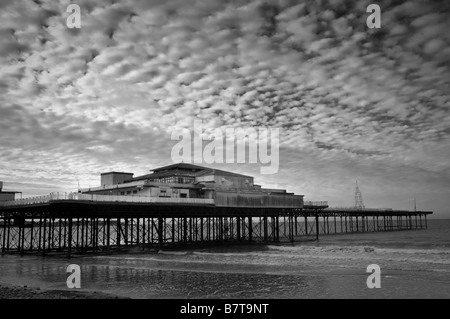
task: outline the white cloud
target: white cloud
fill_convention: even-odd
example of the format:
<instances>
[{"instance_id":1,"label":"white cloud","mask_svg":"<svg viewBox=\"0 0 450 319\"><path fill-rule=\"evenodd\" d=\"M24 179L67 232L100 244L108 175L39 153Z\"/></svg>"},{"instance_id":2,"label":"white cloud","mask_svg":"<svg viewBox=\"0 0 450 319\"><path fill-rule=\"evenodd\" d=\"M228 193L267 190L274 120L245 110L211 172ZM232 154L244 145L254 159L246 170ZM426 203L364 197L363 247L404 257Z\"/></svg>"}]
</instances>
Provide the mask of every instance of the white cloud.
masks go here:
<instances>
[{"instance_id":1,"label":"white cloud","mask_svg":"<svg viewBox=\"0 0 450 319\"><path fill-rule=\"evenodd\" d=\"M9 136L0 142L2 171L12 182L21 183L23 178L32 176L33 190L37 192L40 178L45 175L45 191L53 180L58 188L73 187L72 175L76 173L94 183L99 172L110 169L132 170L167 163L170 157L170 132L176 126L191 128L194 119L203 119L206 127L253 125L281 127L281 174L271 177L259 176L261 184L279 185L311 196L328 197L340 202L348 190L341 185L351 183L356 175L364 178L368 189L381 196L376 189L386 178L391 193L426 181L426 189L434 189L429 198L435 198L437 189L450 186L449 170L449 78L450 35L441 31L449 29L448 14L436 5L422 1L409 1L397 6L383 5L383 30L366 30L365 24L367 0L353 4L340 1L298 4L294 1L279 1L268 4L261 1L123 1L113 4L109 1L80 1L82 12L82 29L70 30L65 25L67 1L45 1L40 5L30 1L2 1L0 15L0 125L2 136ZM258 171L254 166L229 167L253 173Z\"/></svg>"}]
</instances>

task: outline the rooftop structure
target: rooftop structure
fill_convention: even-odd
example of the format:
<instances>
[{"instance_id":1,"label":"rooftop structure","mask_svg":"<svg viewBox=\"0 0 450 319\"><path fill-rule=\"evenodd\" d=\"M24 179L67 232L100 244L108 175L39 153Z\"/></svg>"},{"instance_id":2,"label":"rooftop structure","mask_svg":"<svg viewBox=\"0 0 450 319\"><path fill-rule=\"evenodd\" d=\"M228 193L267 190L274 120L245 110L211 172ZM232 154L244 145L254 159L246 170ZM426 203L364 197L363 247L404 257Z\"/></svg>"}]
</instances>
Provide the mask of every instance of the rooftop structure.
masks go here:
<instances>
[{"instance_id":1,"label":"rooftop structure","mask_svg":"<svg viewBox=\"0 0 450 319\"><path fill-rule=\"evenodd\" d=\"M4 182L0 181L0 201L10 201L15 200L15 196L17 193L21 193L22 192L10 191L3 191L3 183Z\"/></svg>"},{"instance_id":2,"label":"rooftop structure","mask_svg":"<svg viewBox=\"0 0 450 319\"><path fill-rule=\"evenodd\" d=\"M252 207L290 207L301 208L303 204L303 195L296 195L288 192L284 189L275 189L263 188L259 185L254 184L254 178L250 176L212 168L183 163L179 163L154 169L150 174L134 177L132 173L116 172L101 173L101 187L79 190L84 194L124 196L122 195L140 196L154 198L185 198L214 200L215 206Z\"/></svg>"}]
</instances>

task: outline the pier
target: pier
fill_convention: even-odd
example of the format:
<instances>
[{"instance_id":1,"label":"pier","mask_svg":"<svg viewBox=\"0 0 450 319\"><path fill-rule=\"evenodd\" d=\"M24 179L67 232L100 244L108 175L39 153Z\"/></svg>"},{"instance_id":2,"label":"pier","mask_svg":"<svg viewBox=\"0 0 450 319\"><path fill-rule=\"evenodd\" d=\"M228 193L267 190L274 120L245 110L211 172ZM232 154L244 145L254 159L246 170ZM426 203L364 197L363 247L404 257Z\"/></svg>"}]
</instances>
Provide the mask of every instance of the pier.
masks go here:
<instances>
[{"instance_id":1,"label":"pier","mask_svg":"<svg viewBox=\"0 0 450 319\"><path fill-rule=\"evenodd\" d=\"M31 253L68 255L94 253L98 254L145 249L154 251L211 245L260 244L318 240L323 235L345 233L354 233L426 229L428 211L395 211L391 209L368 209L361 205L350 208L330 208L327 201L305 201L303 196L288 192L284 189L265 188L256 184L251 176L185 163L179 163L154 169L152 173L137 177L127 172L108 172L100 174L100 187L81 189L75 193L54 193L44 196L16 199L13 192L4 193L4 200L0 200L0 242L2 254L9 253L27 254Z\"/></svg>"},{"instance_id":2,"label":"pier","mask_svg":"<svg viewBox=\"0 0 450 319\"><path fill-rule=\"evenodd\" d=\"M107 254L134 249L155 251L172 248L199 247L210 245L252 244L257 243L263 244L319 240L320 236L332 234L351 233L380 232L421 229L427 229L427 216L433 212L421 211L407 211L384 209L329 208L327 202L313 202L303 201L299 207L277 207L276 203L257 205L240 205L230 202L226 205L218 198L168 198L140 196L116 196L73 193L74 194L52 194L45 196L0 202L0 242L2 254L11 253L18 254L65 255L69 257L86 253Z\"/></svg>"}]
</instances>

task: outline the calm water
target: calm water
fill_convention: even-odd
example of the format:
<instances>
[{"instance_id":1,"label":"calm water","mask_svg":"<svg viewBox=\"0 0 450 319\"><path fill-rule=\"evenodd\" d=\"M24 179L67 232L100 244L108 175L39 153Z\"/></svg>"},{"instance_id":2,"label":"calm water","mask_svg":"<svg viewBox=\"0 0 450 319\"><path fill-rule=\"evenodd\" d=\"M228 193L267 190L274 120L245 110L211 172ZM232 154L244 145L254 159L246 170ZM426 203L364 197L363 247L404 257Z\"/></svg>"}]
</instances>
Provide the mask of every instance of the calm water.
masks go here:
<instances>
[{"instance_id":1,"label":"calm water","mask_svg":"<svg viewBox=\"0 0 450 319\"><path fill-rule=\"evenodd\" d=\"M186 251L92 257L73 258L69 262L81 265L82 290L96 290L134 298L450 298L450 220L429 220L428 230L322 236L320 242L276 245L202 249ZM65 283L67 276L65 272L69 260L54 257L12 256L7 255L0 258L0 282L54 289L67 289ZM366 266L377 263L381 268L381 289L368 289L366 285Z\"/></svg>"}]
</instances>

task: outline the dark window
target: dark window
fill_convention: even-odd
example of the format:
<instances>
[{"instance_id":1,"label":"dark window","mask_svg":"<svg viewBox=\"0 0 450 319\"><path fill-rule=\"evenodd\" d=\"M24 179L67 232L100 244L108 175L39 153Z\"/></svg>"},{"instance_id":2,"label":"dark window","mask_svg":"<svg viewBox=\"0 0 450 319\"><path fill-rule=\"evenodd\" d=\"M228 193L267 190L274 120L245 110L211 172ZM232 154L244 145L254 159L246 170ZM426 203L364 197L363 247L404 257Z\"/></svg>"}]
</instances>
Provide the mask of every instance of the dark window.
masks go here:
<instances>
[{"instance_id":1,"label":"dark window","mask_svg":"<svg viewBox=\"0 0 450 319\"><path fill-rule=\"evenodd\" d=\"M162 197L170 197L170 195L168 194L166 189L161 189L160 192L159 196Z\"/></svg>"}]
</instances>

